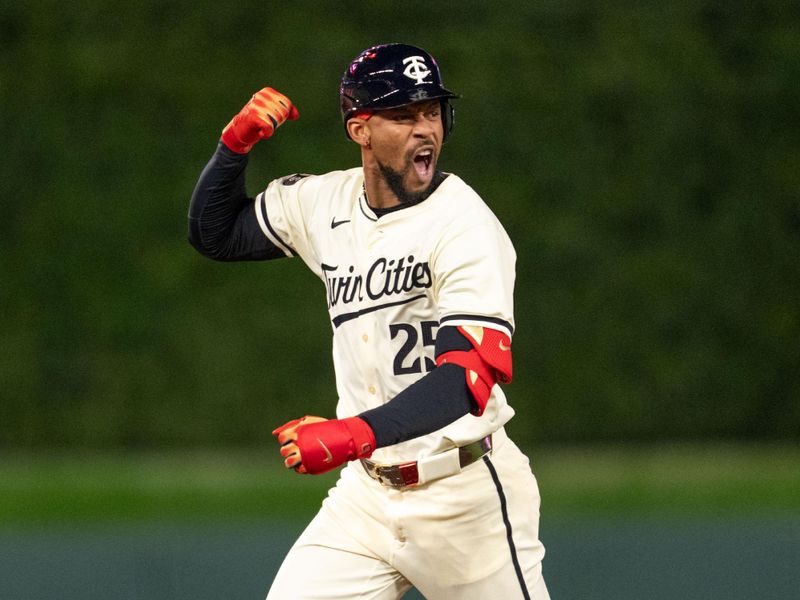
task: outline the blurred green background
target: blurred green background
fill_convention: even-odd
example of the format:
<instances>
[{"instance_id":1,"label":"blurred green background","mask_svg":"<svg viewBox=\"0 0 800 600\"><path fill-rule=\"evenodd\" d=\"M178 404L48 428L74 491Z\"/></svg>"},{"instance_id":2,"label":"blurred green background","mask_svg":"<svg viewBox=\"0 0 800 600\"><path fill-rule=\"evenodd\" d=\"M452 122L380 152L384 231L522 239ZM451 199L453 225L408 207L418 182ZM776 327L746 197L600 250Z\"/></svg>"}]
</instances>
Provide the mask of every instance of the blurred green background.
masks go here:
<instances>
[{"instance_id":1,"label":"blurred green background","mask_svg":"<svg viewBox=\"0 0 800 600\"><path fill-rule=\"evenodd\" d=\"M136 447L267 442L273 425L303 412L330 415L335 401L323 287L300 263L219 265L199 257L186 242L186 211L193 186L223 127L255 90L269 84L287 93L302 115L253 153L248 186L253 195L274 177L297 171L317 173L358 164L357 149L343 137L336 88L346 63L366 45L389 40L408 40L438 56L446 84L460 93L453 138L444 151L442 167L460 174L480 192L505 224L518 250L516 378L508 393L519 410L513 433L523 443L609 439L798 438L800 431L800 24L796 2L611 3L601 8L580 2L494 3L235 3L142 1L126 6L86 0L70 2L4 2L0 20L2 136L8 149L2 163L2 327L0 444L7 447Z\"/></svg>"},{"instance_id":2,"label":"blurred green background","mask_svg":"<svg viewBox=\"0 0 800 600\"><path fill-rule=\"evenodd\" d=\"M464 96L456 102L456 126L440 166L461 176L483 196L505 225L518 251L514 383L506 390L517 413L508 431L533 457L544 497L543 537L558 575L550 586L566 598L638 596L572 594L586 573L585 536L558 538L562 523L579 522L576 531L630 514L652 518L779 518L789 566L800 560L800 81L800 8L793 2L469 2L137 2L0 0L0 134L7 150L0 164L0 310L0 524L25 530L123 521L284 519L290 528L309 518L330 480L296 482L275 466L272 427L305 413L332 416L335 397L324 289L298 260L220 265L198 256L186 242L186 214L191 190L223 127L255 90L268 84L292 97L302 116L253 152L247 176L252 195L276 177L295 172L319 173L357 165L358 151L344 136L338 114L338 81L349 60L368 45L397 40L422 46L438 58L446 85ZM21 585L1 597L53 597ZM30 534L8 535L7 548L24 548ZM658 585L670 597L723 597L689 593ZM780 589L800 589L796 577ZM145 585L141 597L161 597Z\"/></svg>"}]
</instances>

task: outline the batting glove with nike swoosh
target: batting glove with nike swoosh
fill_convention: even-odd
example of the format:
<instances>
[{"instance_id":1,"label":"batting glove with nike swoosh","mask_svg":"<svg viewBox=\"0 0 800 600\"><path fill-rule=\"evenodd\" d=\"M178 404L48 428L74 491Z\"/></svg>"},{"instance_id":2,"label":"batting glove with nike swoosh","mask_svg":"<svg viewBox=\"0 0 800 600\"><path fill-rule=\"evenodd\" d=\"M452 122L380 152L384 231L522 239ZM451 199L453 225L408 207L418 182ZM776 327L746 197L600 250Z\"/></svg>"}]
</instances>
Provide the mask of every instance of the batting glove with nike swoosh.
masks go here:
<instances>
[{"instance_id":1,"label":"batting glove with nike swoosh","mask_svg":"<svg viewBox=\"0 0 800 600\"><path fill-rule=\"evenodd\" d=\"M369 457L375 449L376 441L372 429L363 419L356 417L341 419L325 420L318 417L308 416L293 420L272 431L281 445L280 452L286 467L304 474L320 474L332 470L348 461Z\"/></svg>"},{"instance_id":2,"label":"batting glove with nike swoosh","mask_svg":"<svg viewBox=\"0 0 800 600\"><path fill-rule=\"evenodd\" d=\"M286 96L269 87L265 87L254 94L244 107L233 118L224 129L221 136L221 141L231 150L239 154L247 154L258 141L271 137L277 128L287 120L296 120L299 116L297 109Z\"/></svg>"}]
</instances>

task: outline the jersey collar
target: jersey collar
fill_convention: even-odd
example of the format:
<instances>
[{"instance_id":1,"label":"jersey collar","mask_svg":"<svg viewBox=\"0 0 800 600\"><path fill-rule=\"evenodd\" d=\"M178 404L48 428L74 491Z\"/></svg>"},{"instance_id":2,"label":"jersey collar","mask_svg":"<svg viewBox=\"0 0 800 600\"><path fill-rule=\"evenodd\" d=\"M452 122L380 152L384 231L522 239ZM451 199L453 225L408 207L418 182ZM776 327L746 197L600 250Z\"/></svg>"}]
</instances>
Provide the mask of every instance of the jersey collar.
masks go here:
<instances>
[{"instance_id":1,"label":"jersey collar","mask_svg":"<svg viewBox=\"0 0 800 600\"><path fill-rule=\"evenodd\" d=\"M365 185L362 181L361 193L359 197L359 204L362 212L370 221L376 221L383 216L423 204L433 195L434 195L441 185L450 174L439 171L437 172L439 180L432 192L423 200L417 204L405 205L400 205L386 209L373 209L368 202L366 192Z\"/></svg>"}]
</instances>

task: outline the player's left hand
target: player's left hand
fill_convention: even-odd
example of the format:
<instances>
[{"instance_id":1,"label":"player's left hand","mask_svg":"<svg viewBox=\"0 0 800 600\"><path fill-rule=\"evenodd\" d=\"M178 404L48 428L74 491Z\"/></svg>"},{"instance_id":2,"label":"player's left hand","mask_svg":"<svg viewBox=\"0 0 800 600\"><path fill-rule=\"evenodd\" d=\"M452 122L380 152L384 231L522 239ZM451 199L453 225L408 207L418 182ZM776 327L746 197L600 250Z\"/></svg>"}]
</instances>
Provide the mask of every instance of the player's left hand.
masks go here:
<instances>
[{"instance_id":1,"label":"player's left hand","mask_svg":"<svg viewBox=\"0 0 800 600\"><path fill-rule=\"evenodd\" d=\"M301 419L292 420L272 432L277 438L281 446L280 452L286 467L302 474L320 474L333 469L350 460L369 457L375 449L376 442L372 429L365 421L357 417L342 419L327 420L320 417L306 416Z\"/></svg>"}]
</instances>

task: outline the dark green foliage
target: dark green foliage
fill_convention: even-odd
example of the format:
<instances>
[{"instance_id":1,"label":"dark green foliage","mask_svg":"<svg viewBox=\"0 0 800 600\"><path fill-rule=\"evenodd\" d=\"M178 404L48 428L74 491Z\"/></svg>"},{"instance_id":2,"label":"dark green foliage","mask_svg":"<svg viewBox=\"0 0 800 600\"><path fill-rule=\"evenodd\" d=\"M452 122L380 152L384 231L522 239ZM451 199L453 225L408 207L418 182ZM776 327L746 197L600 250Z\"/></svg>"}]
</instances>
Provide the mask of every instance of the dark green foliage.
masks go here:
<instances>
[{"instance_id":1,"label":"dark green foliage","mask_svg":"<svg viewBox=\"0 0 800 600\"><path fill-rule=\"evenodd\" d=\"M346 62L370 43L399 40L421 45L438 57L447 86L463 94L441 166L459 174L482 194L505 224L518 250L517 320L515 381L507 390L518 415L509 427L522 443L613 438L800 437L800 14L790 2L610 3L601 7L572 1L460 3L458 11L436 3L284 3L140 2L114 5L93 0L65 3L0 1L0 130L6 151L0 166L3 218L0 222L0 444L7 447L262 444L274 426L304 413L332 416L335 397L323 287L297 260L266 264L215 264L199 256L185 243L188 197L222 127L256 89L270 84L294 99L302 116L254 151L248 177L252 194L274 177L298 171L317 173L356 165L357 149L343 136L335 93Z\"/></svg>"}]
</instances>

